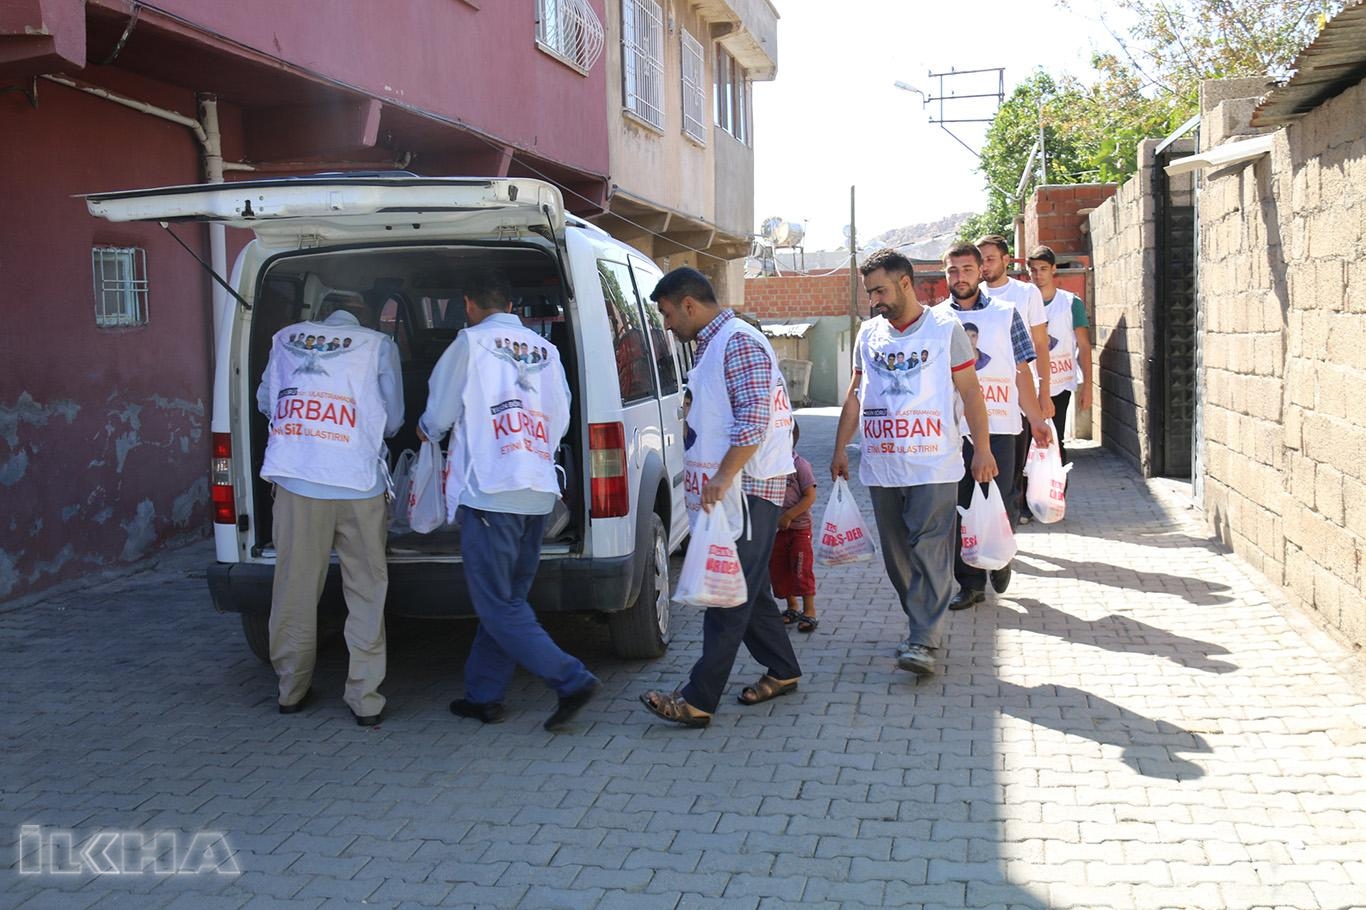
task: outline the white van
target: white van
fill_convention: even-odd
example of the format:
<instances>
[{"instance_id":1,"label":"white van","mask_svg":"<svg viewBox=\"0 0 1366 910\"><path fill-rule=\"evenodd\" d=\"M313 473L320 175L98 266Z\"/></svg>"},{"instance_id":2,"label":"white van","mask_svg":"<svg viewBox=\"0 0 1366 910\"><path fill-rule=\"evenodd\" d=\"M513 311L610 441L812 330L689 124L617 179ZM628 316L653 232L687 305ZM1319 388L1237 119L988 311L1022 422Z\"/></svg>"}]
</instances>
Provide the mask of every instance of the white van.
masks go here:
<instances>
[{"instance_id":1,"label":"white van","mask_svg":"<svg viewBox=\"0 0 1366 910\"><path fill-rule=\"evenodd\" d=\"M227 282L237 297L218 313L213 408L212 494L217 562L207 572L213 603L220 612L238 612L251 650L266 659L274 557L270 485L259 478L268 425L254 405L273 333L290 323L324 316L329 294L340 291L362 295L375 325L397 342L403 367L406 424L389 443L391 462L406 448L417 449L416 423L425 406L430 370L464 324L463 280L475 268L500 267L514 285L514 314L560 349L573 397L572 424L560 450L569 520L544 542L541 566L529 600L538 611L590 611L604 615L617 655L633 658L659 657L669 642L668 560L688 532L683 496L682 384L690 354L667 332L649 297L661 273L645 256L590 224L566 216L558 189L538 180L338 174L98 194L86 197L90 213L114 221L214 221L255 231ZM456 530L389 537L388 613L416 617L472 617ZM342 608L339 571L334 559L321 609L328 615Z\"/></svg>"}]
</instances>

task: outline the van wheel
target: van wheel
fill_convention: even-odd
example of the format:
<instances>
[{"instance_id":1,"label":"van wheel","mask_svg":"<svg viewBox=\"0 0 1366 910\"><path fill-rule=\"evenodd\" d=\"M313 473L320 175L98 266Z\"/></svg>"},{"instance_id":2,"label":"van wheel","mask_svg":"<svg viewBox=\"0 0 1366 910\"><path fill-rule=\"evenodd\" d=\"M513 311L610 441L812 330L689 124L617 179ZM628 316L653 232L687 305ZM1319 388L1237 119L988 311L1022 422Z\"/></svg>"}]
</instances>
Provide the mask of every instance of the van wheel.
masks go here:
<instances>
[{"instance_id":1,"label":"van wheel","mask_svg":"<svg viewBox=\"0 0 1366 910\"><path fill-rule=\"evenodd\" d=\"M269 624L270 616L269 612L241 612L240 616L243 632L249 647L253 654L265 663L270 664L269 631Z\"/></svg>"},{"instance_id":2,"label":"van wheel","mask_svg":"<svg viewBox=\"0 0 1366 910\"><path fill-rule=\"evenodd\" d=\"M668 538L664 523L658 514L650 513L650 550L639 594L635 603L625 611L607 615L614 650L618 657L629 659L655 658L663 655L667 649L669 638L670 606Z\"/></svg>"}]
</instances>

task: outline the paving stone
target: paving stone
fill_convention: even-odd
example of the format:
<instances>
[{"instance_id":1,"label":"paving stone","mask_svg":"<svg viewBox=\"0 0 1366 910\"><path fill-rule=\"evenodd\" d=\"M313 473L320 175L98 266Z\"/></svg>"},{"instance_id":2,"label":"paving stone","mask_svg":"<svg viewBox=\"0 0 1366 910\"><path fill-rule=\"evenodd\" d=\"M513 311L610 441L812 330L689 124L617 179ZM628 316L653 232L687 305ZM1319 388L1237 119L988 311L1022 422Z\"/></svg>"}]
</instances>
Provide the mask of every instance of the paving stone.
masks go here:
<instances>
[{"instance_id":1,"label":"paving stone","mask_svg":"<svg viewBox=\"0 0 1366 910\"><path fill-rule=\"evenodd\" d=\"M34 824L84 837L103 830L223 832L243 872L228 879L84 876L68 883L0 868L0 906L77 908L372 907L699 907L1118 908L1355 908L1366 873L1366 706L1361 658L1345 652L1207 536L1173 484L1143 481L1103 449L1078 443L1064 522L1024 528L1010 592L948 618L939 674L919 682L894 668L892 649L905 630L880 562L818 570L821 628L793 639L806 675L797 695L746 710L727 696L709 729L689 732L654 722L634 700L639 691L682 682L701 645L701 613L677 609L670 653L654 662L615 659L598 624L549 616L546 627L605 682L573 734L549 735L538 726L553 701L539 681L518 673L508 694L509 722L494 728L458 723L448 713L474 624L393 624L386 689L392 713L380 731L358 731L339 699L348 663L342 650L323 648L315 677L319 704L294 717L274 714L272 671L247 654L233 621L212 612L202 574L212 547L200 543L159 560L157 569L0 614L0 637L16 702L0 727L0 832ZM804 410L802 450L817 468L828 462L834 413ZM730 690L764 672L742 649ZM854 483L855 499L871 517L866 489Z\"/></svg>"}]
</instances>

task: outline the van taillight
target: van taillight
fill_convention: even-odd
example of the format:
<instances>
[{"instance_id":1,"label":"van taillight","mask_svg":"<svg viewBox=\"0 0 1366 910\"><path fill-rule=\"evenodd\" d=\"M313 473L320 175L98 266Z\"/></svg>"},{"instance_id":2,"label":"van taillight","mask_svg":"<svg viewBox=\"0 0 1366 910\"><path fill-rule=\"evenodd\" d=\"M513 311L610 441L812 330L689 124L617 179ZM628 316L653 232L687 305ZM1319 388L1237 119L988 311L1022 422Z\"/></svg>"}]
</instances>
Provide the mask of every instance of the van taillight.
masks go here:
<instances>
[{"instance_id":1,"label":"van taillight","mask_svg":"<svg viewBox=\"0 0 1366 910\"><path fill-rule=\"evenodd\" d=\"M622 517L628 514L628 490L626 468L627 459L623 424L619 423L591 424L589 428L590 444L591 514L594 518Z\"/></svg>"},{"instance_id":2,"label":"van taillight","mask_svg":"<svg viewBox=\"0 0 1366 910\"><path fill-rule=\"evenodd\" d=\"M213 521L218 524L236 524L234 495L232 481L231 436L227 433L213 433L212 438L211 488L211 500L213 507Z\"/></svg>"}]
</instances>

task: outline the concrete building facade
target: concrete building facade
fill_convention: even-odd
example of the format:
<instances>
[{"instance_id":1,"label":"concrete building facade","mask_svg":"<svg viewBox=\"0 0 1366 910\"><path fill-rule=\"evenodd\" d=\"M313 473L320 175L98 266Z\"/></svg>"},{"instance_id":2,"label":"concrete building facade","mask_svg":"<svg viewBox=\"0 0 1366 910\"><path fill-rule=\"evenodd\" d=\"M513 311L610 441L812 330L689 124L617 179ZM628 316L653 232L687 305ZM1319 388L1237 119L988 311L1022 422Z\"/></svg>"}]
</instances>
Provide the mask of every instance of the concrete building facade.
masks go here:
<instances>
[{"instance_id":1,"label":"concrete building facade","mask_svg":"<svg viewBox=\"0 0 1366 910\"><path fill-rule=\"evenodd\" d=\"M611 185L605 213L594 218L606 231L646 252L663 266L692 265L710 276L723 303L740 307L743 300L743 257L748 253L755 220L753 206L754 172L751 84L775 78L777 67L777 12L768 0L694 0L688 4L666 0L606 0L606 81Z\"/></svg>"},{"instance_id":2,"label":"concrete building facade","mask_svg":"<svg viewBox=\"0 0 1366 910\"><path fill-rule=\"evenodd\" d=\"M0 601L12 602L55 584L137 562L170 542L204 535L208 527L209 414L212 350L211 283L199 265L156 225L112 225L89 217L78 193L203 182L221 157L227 180L337 170L405 168L419 173L541 176L560 184L570 209L588 216L607 204L609 159L606 65L574 54L591 50L592 27L606 14L603 0L500 2L465 0L412 0L398 5L349 0L211 2L207 0L18 0L0 6L0 145L0 275L7 326L0 339L0 493L7 508L0 522ZM206 227L180 224L176 234L205 261L214 255ZM228 234L220 256L228 260L245 239ZM545 30L551 13L571 31Z\"/></svg>"}]
</instances>

